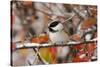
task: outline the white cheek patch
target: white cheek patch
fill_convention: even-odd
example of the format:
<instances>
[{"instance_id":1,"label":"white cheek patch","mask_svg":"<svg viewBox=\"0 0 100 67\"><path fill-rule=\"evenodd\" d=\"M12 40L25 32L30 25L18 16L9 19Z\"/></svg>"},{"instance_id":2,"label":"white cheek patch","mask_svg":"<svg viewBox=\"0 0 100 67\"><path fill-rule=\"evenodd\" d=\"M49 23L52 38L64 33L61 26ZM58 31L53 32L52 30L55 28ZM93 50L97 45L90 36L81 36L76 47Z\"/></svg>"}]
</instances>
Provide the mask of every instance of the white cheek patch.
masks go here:
<instances>
[{"instance_id":1,"label":"white cheek patch","mask_svg":"<svg viewBox=\"0 0 100 67\"><path fill-rule=\"evenodd\" d=\"M58 24L56 27L52 27L53 30L62 30L63 29L63 25L62 24Z\"/></svg>"}]
</instances>

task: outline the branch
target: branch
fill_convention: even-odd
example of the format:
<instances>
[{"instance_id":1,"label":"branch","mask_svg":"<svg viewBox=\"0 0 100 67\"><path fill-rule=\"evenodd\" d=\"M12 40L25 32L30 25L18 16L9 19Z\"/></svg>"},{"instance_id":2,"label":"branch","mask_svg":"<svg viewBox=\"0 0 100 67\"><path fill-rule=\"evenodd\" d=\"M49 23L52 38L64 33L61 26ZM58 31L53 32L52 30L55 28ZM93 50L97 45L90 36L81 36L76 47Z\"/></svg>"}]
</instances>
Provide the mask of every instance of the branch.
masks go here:
<instances>
[{"instance_id":1,"label":"branch","mask_svg":"<svg viewBox=\"0 0 100 67\"><path fill-rule=\"evenodd\" d=\"M92 43L97 42L97 39L92 39L92 40L80 42L74 42L76 41L69 42L66 44L53 44L53 45L49 43L50 44L44 44L32 43L25 43L23 44L19 43L21 44L16 44L16 49L14 50L22 49L35 48L40 48L53 47L66 46L72 46L81 44Z\"/></svg>"},{"instance_id":2,"label":"branch","mask_svg":"<svg viewBox=\"0 0 100 67\"><path fill-rule=\"evenodd\" d=\"M75 5L71 5L73 12L75 12L75 14L77 14L80 19L84 19L86 17L83 17L81 13L80 14L80 10L79 12L76 7L73 6Z\"/></svg>"},{"instance_id":3,"label":"branch","mask_svg":"<svg viewBox=\"0 0 100 67\"><path fill-rule=\"evenodd\" d=\"M41 56L40 52L38 51L38 47L37 49L33 48L33 49L38 57L39 60L44 64L50 64L44 60Z\"/></svg>"},{"instance_id":4,"label":"branch","mask_svg":"<svg viewBox=\"0 0 100 67\"><path fill-rule=\"evenodd\" d=\"M47 12L40 9L35 8L37 9L34 10L41 12L46 15L47 15L50 20L54 20L50 17L53 16L62 17L66 17L64 16L57 15L51 12ZM68 21L74 17L75 15L76 14L72 14L72 16L68 18L66 18L64 22L61 23L63 23ZM68 14L70 13L65 13Z\"/></svg>"}]
</instances>

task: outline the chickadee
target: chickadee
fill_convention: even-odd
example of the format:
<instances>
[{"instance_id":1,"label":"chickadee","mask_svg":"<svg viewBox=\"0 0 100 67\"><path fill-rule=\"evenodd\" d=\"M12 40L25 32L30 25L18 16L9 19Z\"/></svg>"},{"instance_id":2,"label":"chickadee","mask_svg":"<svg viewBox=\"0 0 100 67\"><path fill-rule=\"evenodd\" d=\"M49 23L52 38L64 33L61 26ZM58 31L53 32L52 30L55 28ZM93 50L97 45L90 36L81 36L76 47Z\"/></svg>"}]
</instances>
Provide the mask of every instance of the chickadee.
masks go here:
<instances>
[{"instance_id":1,"label":"chickadee","mask_svg":"<svg viewBox=\"0 0 100 67\"><path fill-rule=\"evenodd\" d=\"M64 30L63 24L59 21L58 20L56 21L51 22L48 26L49 30L49 37L52 43L57 44L66 44L69 40L69 36L68 35ZM57 47L57 54L58 62L58 64L60 59L61 64L65 59L66 61L66 58L70 50L70 47L69 46L66 46L62 47Z\"/></svg>"},{"instance_id":2,"label":"chickadee","mask_svg":"<svg viewBox=\"0 0 100 67\"><path fill-rule=\"evenodd\" d=\"M52 42L52 43L57 44L66 44L69 40L69 36L68 35L64 30L63 24L59 21L58 20L56 21L51 22L48 26L49 30L49 37Z\"/></svg>"}]
</instances>

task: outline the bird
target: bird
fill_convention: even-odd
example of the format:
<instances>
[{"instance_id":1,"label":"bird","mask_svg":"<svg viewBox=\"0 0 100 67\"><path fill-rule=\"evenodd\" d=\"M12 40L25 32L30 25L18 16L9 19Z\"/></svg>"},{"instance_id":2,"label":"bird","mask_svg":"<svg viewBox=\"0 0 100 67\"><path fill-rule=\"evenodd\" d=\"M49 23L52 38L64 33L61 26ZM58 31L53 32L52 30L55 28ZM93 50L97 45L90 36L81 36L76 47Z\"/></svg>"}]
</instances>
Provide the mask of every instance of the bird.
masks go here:
<instances>
[{"instance_id":1,"label":"bird","mask_svg":"<svg viewBox=\"0 0 100 67\"><path fill-rule=\"evenodd\" d=\"M64 27L62 23L60 22L62 21L56 20L52 21L48 24L48 29L49 31L48 32L50 40L53 44L58 44L59 45L66 44L67 45L67 44L70 40L68 34L64 31ZM70 51L70 47L68 46L66 46L60 47L62 46L55 48L57 49L57 53L58 63L61 63L66 60L66 58L68 55Z\"/></svg>"},{"instance_id":2,"label":"bird","mask_svg":"<svg viewBox=\"0 0 100 67\"><path fill-rule=\"evenodd\" d=\"M53 21L49 24L48 25L49 33L48 31L49 37L52 43L57 44L65 44L70 40L68 34L64 31L64 27L62 23L60 22L62 21L57 20L55 21Z\"/></svg>"}]
</instances>

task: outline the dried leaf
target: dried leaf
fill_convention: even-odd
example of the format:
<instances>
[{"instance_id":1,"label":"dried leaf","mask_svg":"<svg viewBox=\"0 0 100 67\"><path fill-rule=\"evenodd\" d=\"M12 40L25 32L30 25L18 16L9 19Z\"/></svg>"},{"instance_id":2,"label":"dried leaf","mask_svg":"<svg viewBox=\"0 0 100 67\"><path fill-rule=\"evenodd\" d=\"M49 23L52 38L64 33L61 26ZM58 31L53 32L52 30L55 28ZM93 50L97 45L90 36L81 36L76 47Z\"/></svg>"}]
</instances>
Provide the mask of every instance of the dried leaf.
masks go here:
<instances>
[{"instance_id":1,"label":"dried leaf","mask_svg":"<svg viewBox=\"0 0 100 67\"><path fill-rule=\"evenodd\" d=\"M39 51L41 55L41 57L48 62L50 63L56 63L56 52L54 56L54 53L53 54L51 48L40 48L40 50ZM54 51L53 52L54 52Z\"/></svg>"},{"instance_id":2,"label":"dried leaf","mask_svg":"<svg viewBox=\"0 0 100 67\"><path fill-rule=\"evenodd\" d=\"M96 45L95 43L89 43L89 45L88 43L86 47L88 52L89 53L91 53L89 54L93 53L94 49L95 51Z\"/></svg>"},{"instance_id":3,"label":"dried leaf","mask_svg":"<svg viewBox=\"0 0 100 67\"><path fill-rule=\"evenodd\" d=\"M24 6L29 8L32 7L32 1L23 1L23 4Z\"/></svg>"},{"instance_id":4,"label":"dried leaf","mask_svg":"<svg viewBox=\"0 0 100 67\"><path fill-rule=\"evenodd\" d=\"M81 40L81 36L79 34L75 34L71 36L71 39L76 41L80 41Z\"/></svg>"},{"instance_id":5,"label":"dried leaf","mask_svg":"<svg viewBox=\"0 0 100 67\"><path fill-rule=\"evenodd\" d=\"M96 24L96 18L89 18L85 20L84 20L82 24L81 23L81 28L82 30L86 30L86 29L91 27Z\"/></svg>"},{"instance_id":6,"label":"dried leaf","mask_svg":"<svg viewBox=\"0 0 100 67\"><path fill-rule=\"evenodd\" d=\"M92 16L95 17L97 16L97 11L95 10L91 10Z\"/></svg>"},{"instance_id":7,"label":"dried leaf","mask_svg":"<svg viewBox=\"0 0 100 67\"><path fill-rule=\"evenodd\" d=\"M32 38L32 43L44 43L48 41L49 39L50 38L46 35L47 36L42 36L34 38Z\"/></svg>"}]
</instances>

